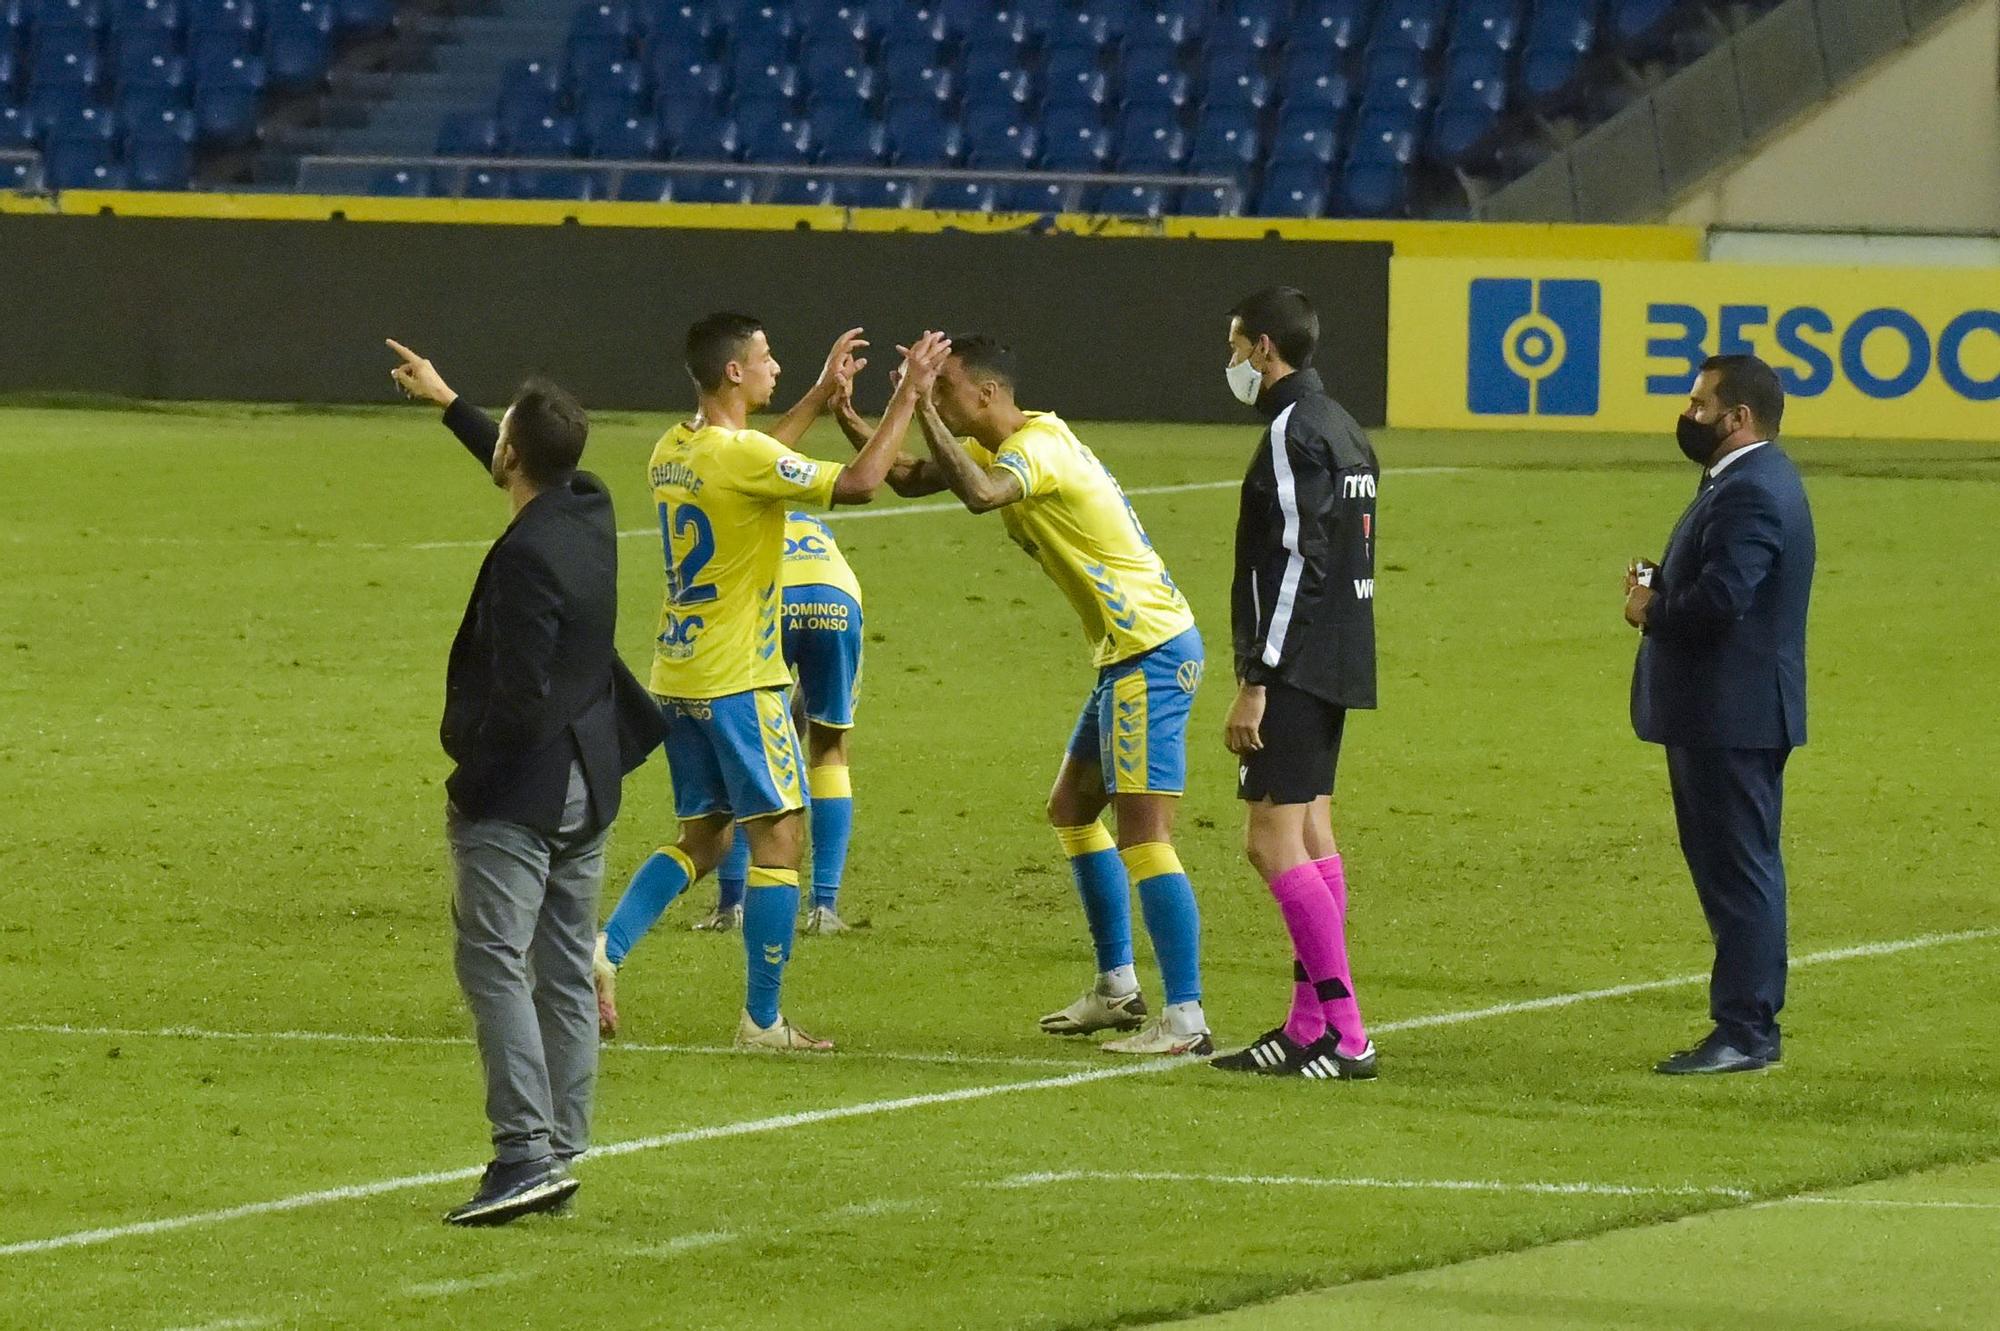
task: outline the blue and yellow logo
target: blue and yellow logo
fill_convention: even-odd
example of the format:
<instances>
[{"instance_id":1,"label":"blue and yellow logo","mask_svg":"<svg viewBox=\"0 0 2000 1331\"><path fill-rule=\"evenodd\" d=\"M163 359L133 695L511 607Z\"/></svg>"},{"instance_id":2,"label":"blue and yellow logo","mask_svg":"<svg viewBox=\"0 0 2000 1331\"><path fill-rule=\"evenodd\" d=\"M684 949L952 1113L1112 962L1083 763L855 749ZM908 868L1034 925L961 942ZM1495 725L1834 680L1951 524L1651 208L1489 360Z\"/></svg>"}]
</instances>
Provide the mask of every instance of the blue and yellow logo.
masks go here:
<instances>
[{"instance_id":1,"label":"blue and yellow logo","mask_svg":"<svg viewBox=\"0 0 2000 1331\"><path fill-rule=\"evenodd\" d=\"M1469 284L1467 408L1477 415L1595 415L1599 408L1602 310L1601 284L1592 280L1485 278Z\"/></svg>"}]
</instances>

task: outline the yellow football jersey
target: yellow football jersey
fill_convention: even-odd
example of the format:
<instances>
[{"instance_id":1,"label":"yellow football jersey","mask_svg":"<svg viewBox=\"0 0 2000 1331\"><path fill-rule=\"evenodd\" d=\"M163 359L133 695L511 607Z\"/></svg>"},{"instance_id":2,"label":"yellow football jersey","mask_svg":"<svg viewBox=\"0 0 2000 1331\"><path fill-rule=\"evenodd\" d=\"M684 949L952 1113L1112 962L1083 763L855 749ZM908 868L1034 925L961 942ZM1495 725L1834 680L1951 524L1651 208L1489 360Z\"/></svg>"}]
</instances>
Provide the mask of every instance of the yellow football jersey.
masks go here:
<instances>
[{"instance_id":1,"label":"yellow football jersey","mask_svg":"<svg viewBox=\"0 0 2000 1331\"><path fill-rule=\"evenodd\" d=\"M1139 519L1111 473L1055 414L1030 412L1026 424L991 453L973 440L965 441L972 455L984 464L1004 467L1020 480L1025 498L1000 510L1008 535L1040 564L1075 609L1094 648L1093 663L1100 667L1131 658L1170 640L1195 626L1191 610L1148 538Z\"/></svg>"},{"instance_id":2,"label":"yellow football jersey","mask_svg":"<svg viewBox=\"0 0 2000 1331\"><path fill-rule=\"evenodd\" d=\"M781 578L787 512L801 504L828 507L842 467L805 458L766 434L684 422L667 433L656 446L648 466L665 547L667 585L651 674L651 691L662 696L701 700L790 683L781 648Z\"/></svg>"},{"instance_id":3,"label":"yellow football jersey","mask_svg":"<svg viewBox=\"0 0 2000 1331\"><path fill-rule=\"evenodd\" d=\"M827 525L809 514L794 511L787 514L782 579L784 587L827 585L844 592L860 604L861 594L859 584Z\"/></svg>"}]
</instances>

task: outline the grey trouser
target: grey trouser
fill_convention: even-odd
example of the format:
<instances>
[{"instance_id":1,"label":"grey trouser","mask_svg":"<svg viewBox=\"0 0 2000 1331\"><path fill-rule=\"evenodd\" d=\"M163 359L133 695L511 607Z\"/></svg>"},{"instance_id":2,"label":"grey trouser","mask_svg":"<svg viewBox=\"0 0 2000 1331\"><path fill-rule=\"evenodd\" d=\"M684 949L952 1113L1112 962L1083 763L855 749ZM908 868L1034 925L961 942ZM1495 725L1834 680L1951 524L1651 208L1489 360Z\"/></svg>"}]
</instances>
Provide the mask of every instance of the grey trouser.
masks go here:
<instances>
[{"instance_id":1,"label":"grey trouser","mask_svg":"<svg viewBox=\"0 0 2000 1331\"><path fill-rule=\"evenodd\" d=\"M598 1054L598 1029L592 972L598 896L608 829L587 832L589 802L580 766L572 765L562 830L553 837L524 826L497 820L471 820L448 805L447 831L455 866L454 914L456 975L472 1012L486 1081L486 1104L496 1159L508 1163L576 1155L587 1147Z\"/></svg>"}]
</instances>

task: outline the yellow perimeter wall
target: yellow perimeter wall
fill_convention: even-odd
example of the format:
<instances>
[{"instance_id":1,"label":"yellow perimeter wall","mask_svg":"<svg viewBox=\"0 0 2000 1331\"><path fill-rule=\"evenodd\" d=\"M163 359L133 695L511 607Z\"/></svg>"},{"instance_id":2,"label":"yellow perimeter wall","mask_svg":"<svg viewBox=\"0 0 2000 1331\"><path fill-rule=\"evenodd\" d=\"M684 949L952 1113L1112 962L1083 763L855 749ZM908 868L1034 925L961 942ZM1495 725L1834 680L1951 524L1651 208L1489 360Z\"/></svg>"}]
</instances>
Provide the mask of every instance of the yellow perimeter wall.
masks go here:
<instances>
[{"instance_id":1,"label":"yellow perimeter wall","mask_svg":"<svg viewBox=\"0 0 2000 1331\"><path fill-rule=\"evenodd\" d=\"M1787 434L1827 437L1994 439L2000 432L2000 271L1412 258L1392 260L1388 412L1390 425L1417 428L1667 432L1684 405L1701 358L1720 352L1752 352L1769 361L1785 381Z\"/></svg>"},{"instance_id":2,"label":"yellow perimeter wall","mask_svg":"<svg viewBox=\"0 0 2000 1331\"><path fill-rule=\"evenodd\" d=\"M846 230L872 232L1017 231L1046 227L1063 234L1229 240L1388 241L1400 256L1430 256L1658 260L1701 259L1704 235L1698 228L1663 226L1637 227L1480 223L1377 222L1334 220L1168 218L1150 221L1079 215L995 215L893 210L763 206L561 202L280 195L71 191L54 197L0 193L0 212L86 216L104 213L138 217L375 222L777 230Z\"/></svg>"}]
</instances>

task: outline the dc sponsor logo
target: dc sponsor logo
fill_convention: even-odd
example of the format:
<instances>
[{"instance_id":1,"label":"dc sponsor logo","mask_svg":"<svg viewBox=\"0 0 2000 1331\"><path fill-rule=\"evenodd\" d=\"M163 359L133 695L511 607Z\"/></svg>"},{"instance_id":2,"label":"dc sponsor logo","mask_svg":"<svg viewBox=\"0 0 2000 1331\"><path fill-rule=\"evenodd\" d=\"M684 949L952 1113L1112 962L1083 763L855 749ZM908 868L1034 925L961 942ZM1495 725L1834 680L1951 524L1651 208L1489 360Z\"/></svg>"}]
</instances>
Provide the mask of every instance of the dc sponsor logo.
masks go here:
<instances>
[{"instance_id":1,"label":"dc sponsor logo","mask_svg":"<svg viewBox=\"0 0 2000 1331\"><path fill-rule=\"evenodd\" d=\"M811 486L815 481L819 473L819 464L793 456L783 456L776 461L775 468L778 476L783 480L797 487L804 488Z\"/></svg>"},{"instance_id":2,"label":"dc sponsor logo","mask_svg":"<svg viewBox=\"0 0 2000 1331\"><path fill-rule=\"evenodd\" d=\"M1182 691L1189 694L1196 693L1203 676L1204 662L1191 660L1180 663L1176 673L1176 682Z\"/></svg>"},{"instance_id":3,"label":"dc sponsor logo","mask_svg":"<svg viewBox=\"0 0 2000 1331\"><path fill-rule=\"evenodd\" d=\"M1602 291L1598 281L1545 279L1475 279L1469 287L1468 410L1479 415L1592 416L1598 412L1601 376Z\"/></svg>"}]
</instances>

